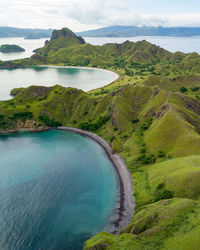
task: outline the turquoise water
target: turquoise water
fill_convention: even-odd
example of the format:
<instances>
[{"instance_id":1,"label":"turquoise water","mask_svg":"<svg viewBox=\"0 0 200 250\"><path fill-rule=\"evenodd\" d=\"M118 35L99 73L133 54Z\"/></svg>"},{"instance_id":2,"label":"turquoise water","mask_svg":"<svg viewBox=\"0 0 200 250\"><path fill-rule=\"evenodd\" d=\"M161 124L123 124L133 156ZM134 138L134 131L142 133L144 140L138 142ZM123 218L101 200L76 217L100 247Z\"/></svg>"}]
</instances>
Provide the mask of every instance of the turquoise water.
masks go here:
<instances>
[{"instance_id":1,"label":"turquoise water","mask_svg":"<svg viewBox=\"0 0 200 250\"><path fill-rule=\"evenodd\" d=\"M11 98L10 91L15 88L26 87L33 85L48 86L52 86L57 84L61 85L65 87L72 87L80 89L86 91L100 87L101 87L116 79L116 75L111 72L107 71L100 70L94 69L72 68L64 68L42 67L38 67L34 66L36 67L32 67L13 69L0 69L0 80L1 78L0 87L1 88L0 95L0 100L7 100Z\"/></svg>"},{"instance_id":2,"label":"turquoise water","mask_svg":"<svg viewBox=\"0 0 200 250\"><path fill-rule=\"evenodd\" d=\"M40 133L26 133L0 136L0 237L0 249L6 250L53 249L82 249L84 241L103 229L112 227L111 213L117 214L115 206L118 195L118 181L112 165L102 148L95 142L80 135L62 131L57 131L53 130Z\"/></svg>"}]
</instances>

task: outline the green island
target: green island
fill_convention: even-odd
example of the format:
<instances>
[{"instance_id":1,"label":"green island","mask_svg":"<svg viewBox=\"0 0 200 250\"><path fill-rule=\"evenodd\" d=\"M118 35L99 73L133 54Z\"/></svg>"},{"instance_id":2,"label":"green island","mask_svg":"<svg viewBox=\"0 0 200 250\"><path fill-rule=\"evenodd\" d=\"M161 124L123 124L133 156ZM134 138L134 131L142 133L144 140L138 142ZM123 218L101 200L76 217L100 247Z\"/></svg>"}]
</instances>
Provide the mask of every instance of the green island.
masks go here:
<instances>
[{"instance_id":1,"label":"green island","mask_svg":"<svg viewBox=\"0 0 200 250\"><path fill-rule=\"evenodd\" d=\"M121 44L108 44L101 46L94 46L87 43L68 29L66 28L59 31L54 31L50 40L29 59L4 62L0 61L0 66L9 68L34 65L81 66L103 68L117 72L120 76L115 82L102 88L86 92L72 88L65 88L58 85L51 87L44 87L34 86L12 90L13 100L0 101L0 133L14 132L23 129L34 131L39 131L49 127L68 126L90 131L95 133L104 138L112 147L113 151L119 153L125 160L128 168L133 178L133 184L136 207L134 216L127 227L122 230L119 235L103 232L96 235L85 243L84 249L90 250L111 249L138 250L149 249L199 249L200 241L200 183L199 179L200 173L200 56L196 53L185 54L181 52L172 53L146 41L142 41L134 43L128 41Z\"/></svg>"},{"instance_id":2,"label":"green island","mask_svg":"<svg viewBox=\"0 0 200 250\"><path fill-rule=\"evenodd\" d=\"M26 51L25 50L25 49L17 45L13 45L5 44L3 45L1 45L0 50L0 52L5 53L22 52Z\"/></svg>"}]
</instances>

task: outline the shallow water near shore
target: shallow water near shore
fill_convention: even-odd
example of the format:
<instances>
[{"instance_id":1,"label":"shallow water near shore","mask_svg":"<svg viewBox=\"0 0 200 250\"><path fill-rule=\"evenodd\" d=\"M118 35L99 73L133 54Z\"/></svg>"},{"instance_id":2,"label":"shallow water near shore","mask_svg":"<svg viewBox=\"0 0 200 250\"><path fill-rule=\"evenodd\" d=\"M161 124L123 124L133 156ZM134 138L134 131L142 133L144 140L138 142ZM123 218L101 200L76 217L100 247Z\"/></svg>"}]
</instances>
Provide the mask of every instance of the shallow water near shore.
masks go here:
<instances>
[{"instance_id":1,"label":"shallow water near shore","mask_svg":"<svg viewBox=\"0 0 200 250\"><path fill-rule=\"evenodd\" d=\"M51 130L39 133L26 133L0 136L0 205L0 249L8 250L13 249L82 249L84 242L89 238L106 227L107 229L112 228L112 221L110 215L117 212L115 206L119 192L118 183L118 179L112 164L107 157L103 149L95 142L82 136L68 132Z\"/></svg>"},{"instance_id":2,"label":"shallow water near shore","mask_svg":"<svg viewBox=\"0 0 200 250\"><path fill-rule=\"evenodd\" d=\"M41 67L36 66L32 67L29 67L13 69L0 69L0 80L1 78L0 87L1 88L0 95L0 100L7 100L12 98L10 95L10 91L15 88L26 87L33 85L45 86L49 86L60 85L66 87L71 87L81 89L87 91L104 86L113 81L118 77L115 73L109 71L103 70L84 68L67 68L62 67L58 68L54 67Z\"/></svg>"}]
</instances>

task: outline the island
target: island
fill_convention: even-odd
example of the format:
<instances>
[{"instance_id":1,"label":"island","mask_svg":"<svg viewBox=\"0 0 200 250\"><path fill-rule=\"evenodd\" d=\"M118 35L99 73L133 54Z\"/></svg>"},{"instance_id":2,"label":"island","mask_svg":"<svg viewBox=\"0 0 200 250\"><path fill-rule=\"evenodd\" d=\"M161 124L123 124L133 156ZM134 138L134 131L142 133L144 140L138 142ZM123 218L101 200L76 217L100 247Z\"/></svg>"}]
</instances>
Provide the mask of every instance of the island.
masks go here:
<instances>
[{"instance_id":1,"label":"island","mask_svg":"<svg viewBox=\"0 0 200 250\"><path fill-rule=\"evenodd\" d=\"M25 50L25 49L17 45L13 45L5 44L3 45L1 45L0 50L0 52L5 53L22 52L26 51Z\"/></svg>"},{"instance_id":2,"label":"island","mask_svg":"<svg viewBox=\"0 0 200 250\"><path fill-rule=\"evenodd\" d=\"M0 101L0 134L20 131L41 131L47 129L59 127L75 128L80 130L94 133L105 140L112 147L112 152L122 156L133 179L135 206L130 212L134 213L132 220L123 209L128 202L122 191L120 204L118 210L123 219L127 219L127 223L119 233L101 232L89 239L84 245L85 250L106 249L155 249L159 250L168 249L199 249L200 241L200 222L199 218L200 210L200 111L200 55L196 53L171 52L144 40L135 43L128 41L121 44L108 44L101 46L97 46L87 43L68 29L64 28L53 32L51 39L35 54L30 58L16 61L0 62L0 67L10 68L40 65L98 67L116 72L121 76L114 82L104 87L86 92L79 89L62 87L58 85L51 87L33 86L12 90L13 99L8 101ZM122 187L126 191L126 182L122 181ZM122 224L122 220L114 223L116 225Z\"/></svg>"},{"instance_id":3,"label":"island","mask_svg":"<svg viewBox=\"0 0 200 250\"><path fill-rule=\"evenodd\" d=\"M33 40L38 39L47 38L51 37L51 34L43 33L39 33L37 34L32 34L28 35L23 39L28 40Z\"/></svg>"}]
</instances>

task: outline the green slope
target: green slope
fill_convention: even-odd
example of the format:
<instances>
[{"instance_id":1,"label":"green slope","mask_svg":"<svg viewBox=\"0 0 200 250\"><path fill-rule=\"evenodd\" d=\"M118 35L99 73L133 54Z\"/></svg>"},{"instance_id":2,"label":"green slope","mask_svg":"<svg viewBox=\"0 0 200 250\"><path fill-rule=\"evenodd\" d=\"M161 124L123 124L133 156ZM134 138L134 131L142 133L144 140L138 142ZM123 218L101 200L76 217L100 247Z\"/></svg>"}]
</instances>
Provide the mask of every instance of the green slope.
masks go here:
<instances>
[{"instance_id":1,"label":"green slope","mask_svg":"<svg viewBox=\"0 0 200 250\"><path fill-rule=\"evenodd\" d=\"M27 88L16 89L11 92L16 96L11 100L0 102L0 132L16 131L21 129L34 130L39 130L45 127L55 127L60 125L76 127L94 132L106 139L110 144L115 152L119 153L126 161L128 168L134 179L134 195L136 203L135 215L129 226L123 230L119 236L106 233L100 233L84 244L86 249L199 249L199 239L198 234L200 230L199 216L200 212L200 187L199 183L200 145L200 75L200 58L198 54L192 53L187 55L180 52L172 53L145 41L134 43L128 41L122 44L107 44L103 46L95 46L87 44L67 28L54 32L50 41L30 59L4 63L0 61L0 65L10 67L23 65L38 64L73 65L102 67L117 71L120 75L119 80L105 87L86 93L80 90L58 86L50 87L40 87L34 86Z\"/></svg>"},{"instance_id":2,"label":"green slope","mask_svg":"<svg viewBox=\"0 0 200 250\"><path fill-rule=\"evenodd\" d=\"M125 158L128 167L134 178L134 193L136 201L136 213L130 225L121 232L120 236L116 236L106 233L100 233L86 243L85 249L175 249L172 247L178 245L183 236L187 240L190 235L195 236L200 228L199 221L193 219L199 212L200 185L198 180L200 159L199 111L200 102L191 97L178 93L173 93L154 87L128 85L118 90L103 96L93 96L80 90L58 86L50 87L40 87L34 86L24 89L17 89L12 92L16 95L11 101L0 101L1 131L17 130L27 128L32 130L44 126L52 126L63 125L77 127L90 130L105 138L112 146L114 150L118 152ZM199 242L197 238L196 243L190 243L196 246ZM182 249L186 249L183 244Z\"/></svg>"}]
</instances>

